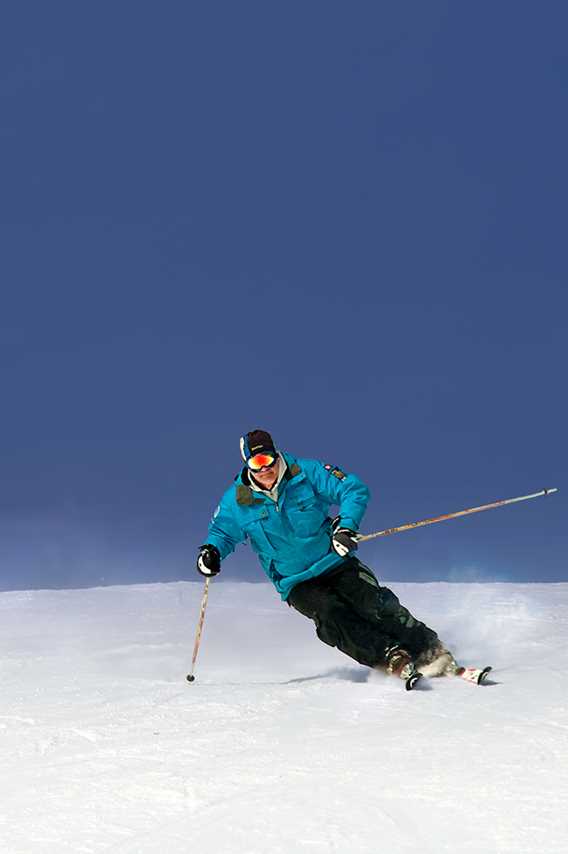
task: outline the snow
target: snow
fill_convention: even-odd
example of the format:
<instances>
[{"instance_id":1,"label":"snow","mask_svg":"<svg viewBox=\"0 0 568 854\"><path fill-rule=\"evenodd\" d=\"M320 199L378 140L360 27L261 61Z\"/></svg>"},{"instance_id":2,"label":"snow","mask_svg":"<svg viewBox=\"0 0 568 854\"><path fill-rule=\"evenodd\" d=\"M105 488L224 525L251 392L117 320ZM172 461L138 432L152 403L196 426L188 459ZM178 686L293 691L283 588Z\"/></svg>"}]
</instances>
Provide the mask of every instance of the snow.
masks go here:
<instances>
[{"instance_id":1,"label":"snow","mask_svg":"<svg viewBox=\"0 0 568 854\"><path fill-rule=\"evenodd\" d=\"M280 602L271 585L212 582L195 683L186 683L202 589L199 582L57 591L0 593L0 769L0 851L4 854L78 854L94 852L233 854L356 853L548 854L568 851L568 584L390 584L406 605L438 631L464 664L494 664L493 683L480 688L456 679L431 680L420 690L405 692L401 682L370 671L316 640L312 624Z\"/></svg>"}]
</instances>

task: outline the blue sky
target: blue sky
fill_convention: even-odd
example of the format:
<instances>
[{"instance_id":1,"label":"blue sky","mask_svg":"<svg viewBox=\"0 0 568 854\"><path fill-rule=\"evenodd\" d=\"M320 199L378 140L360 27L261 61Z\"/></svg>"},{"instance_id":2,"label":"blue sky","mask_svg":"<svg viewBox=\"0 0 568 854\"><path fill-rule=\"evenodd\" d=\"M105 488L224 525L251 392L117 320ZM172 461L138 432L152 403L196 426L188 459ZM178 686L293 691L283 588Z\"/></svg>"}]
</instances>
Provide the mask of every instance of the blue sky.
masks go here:
<instances>
[{"instance_id":1,"label":"blue sky","mask_svg":"<svg viewBox=\"0 0 568 854\"><path fill-rule=\"evenodd\" d=\"M374 494L363 528L372 530L554 485L558 495L373 543L360 553L384 579L566 580L567 363L566 153L568 149L566 11L564 4L338 3L21 3L6 12L0 38L0 379L1 383L0 588L193 578L194 550L204 540L209 514L239 468L238 439L248 428L268 428L282 448L356 471ZM225 566L225 577L259 578L254 555L242 548Z\"/></svg>"}]
</instances>

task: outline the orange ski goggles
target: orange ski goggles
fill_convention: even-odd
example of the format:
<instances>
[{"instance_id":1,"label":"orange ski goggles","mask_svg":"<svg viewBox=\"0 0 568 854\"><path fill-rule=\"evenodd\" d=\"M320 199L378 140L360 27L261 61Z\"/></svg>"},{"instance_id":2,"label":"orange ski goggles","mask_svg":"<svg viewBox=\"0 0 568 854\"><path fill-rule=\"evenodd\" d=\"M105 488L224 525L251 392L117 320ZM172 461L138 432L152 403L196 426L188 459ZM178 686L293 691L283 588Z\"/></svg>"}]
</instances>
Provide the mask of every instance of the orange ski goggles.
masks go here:
<instances>
[{"instance_id":1,"label":"orange ski goggles","mask_svg":"<svg viewBox=\"0 0 568 854\"><path fill-rule=\"evenodd\" d=\"M278 456L268 453L260 453L248 458L247 464L250 469L254 471L259 471L263 468L271 468L277 462Z\"/></svg>"}]
</instances>

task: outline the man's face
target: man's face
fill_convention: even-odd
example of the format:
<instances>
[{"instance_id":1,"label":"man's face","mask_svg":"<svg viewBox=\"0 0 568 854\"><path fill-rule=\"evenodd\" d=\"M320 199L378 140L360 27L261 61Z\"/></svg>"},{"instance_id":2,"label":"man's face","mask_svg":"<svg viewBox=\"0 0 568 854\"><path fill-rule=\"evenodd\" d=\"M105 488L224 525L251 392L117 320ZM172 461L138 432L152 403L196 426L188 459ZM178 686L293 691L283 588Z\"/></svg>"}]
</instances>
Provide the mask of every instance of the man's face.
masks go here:
<instances>
[{"instance_id":1,"label":"man's face","mask_svg":"<svg viewBox=\"0 0 568 854\"><path fill-rule=\"evenodd\" d=\"M271 467L265 466L257 471L250 471L256 482L260 484L265 489L271 490L277 480L279 469L279 460L277 458L275 463Z\"/></svg>"}]
</instances>

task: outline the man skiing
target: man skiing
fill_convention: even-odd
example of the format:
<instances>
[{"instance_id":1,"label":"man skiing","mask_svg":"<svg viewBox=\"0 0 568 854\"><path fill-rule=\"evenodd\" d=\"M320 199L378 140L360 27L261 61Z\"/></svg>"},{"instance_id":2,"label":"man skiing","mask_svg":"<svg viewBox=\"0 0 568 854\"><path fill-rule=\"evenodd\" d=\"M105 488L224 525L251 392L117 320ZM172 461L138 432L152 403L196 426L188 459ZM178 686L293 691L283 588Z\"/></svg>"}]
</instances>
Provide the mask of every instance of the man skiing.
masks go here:
<instances>
[{"instance_id":1,"label":"man skiing","mask_svg":"<svg viewBox=\"0 0 568 854\"><path fill-rule=\"evenodd\" d=\"M203 576L210 577L219 573L222 561L241 543L248 540L259 557L263 569L285 602L315 622L318 638L364 665L381 668L406 680L409 689L422 674L431 676L454 672L457 665L434 631L413 617L391 590L380 585L372 571L353 555L357 548L356 533L369 501L369 490L359 478L336 467L316 460L298 458L277 450L269 433L257 428L241 438L241 454L245 465L223 497L209 525L207 543L199 548L196 568ZM328 515L330 505L338 505L339 515L332 521Z\"/></svg>"}]
</instances>

